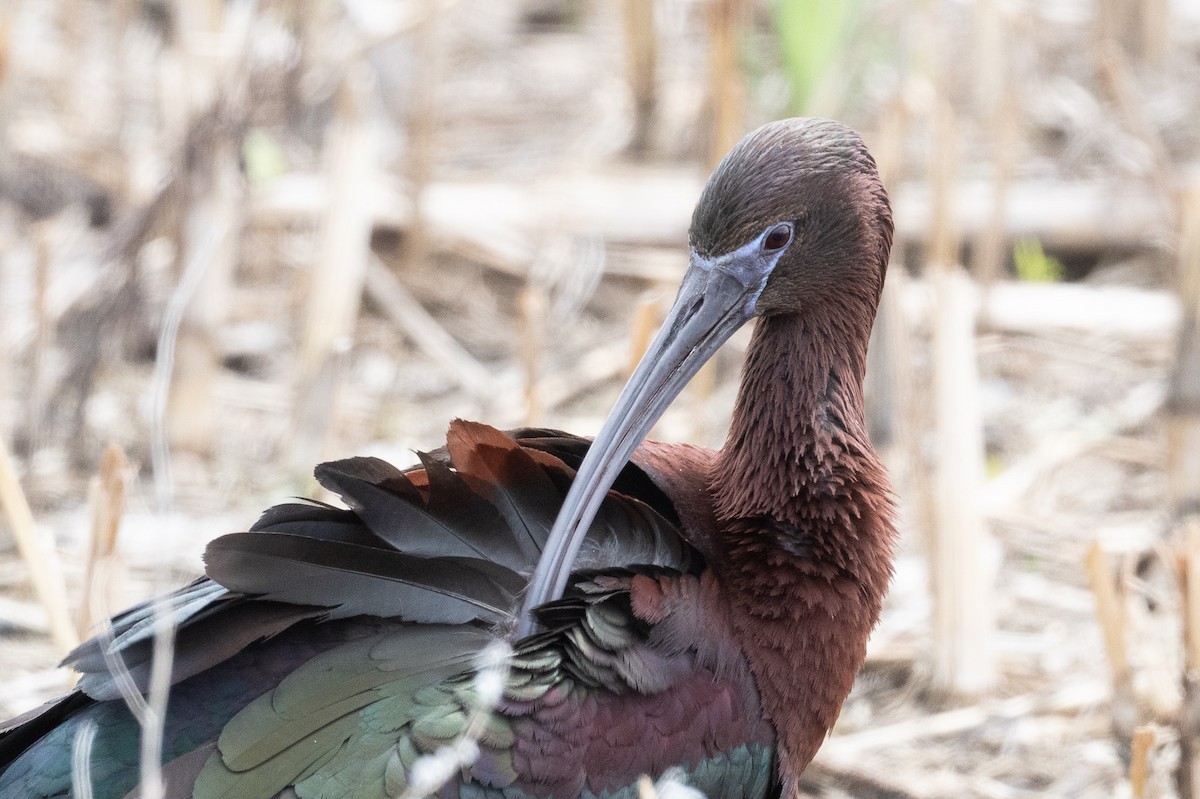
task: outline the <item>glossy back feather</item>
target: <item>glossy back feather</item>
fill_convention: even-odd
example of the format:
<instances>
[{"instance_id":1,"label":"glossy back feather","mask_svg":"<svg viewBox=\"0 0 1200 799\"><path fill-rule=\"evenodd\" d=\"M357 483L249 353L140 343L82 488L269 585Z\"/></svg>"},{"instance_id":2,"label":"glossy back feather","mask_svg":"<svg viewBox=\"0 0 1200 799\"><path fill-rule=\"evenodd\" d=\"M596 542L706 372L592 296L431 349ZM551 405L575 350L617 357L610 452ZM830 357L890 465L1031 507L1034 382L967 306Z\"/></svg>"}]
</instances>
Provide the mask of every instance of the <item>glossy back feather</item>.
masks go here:
<instances>
[{"instance_id":1,"label":"glossy back feather","mask_svg":"<svg viewBox=\"0 0 1200 799\"><path fill-rule=\"evenodd\" d=\"M481 425L455 421L443 450L420 456L421 465L403 471L377 459L357 458L325 464L315 471L321 484L341 496L347 510L309 501L269 509L249 531L216 538L205 552L207 575L166 597L163 606L178 629L165 749L171 796L268 796L300 783L306 796L384 796L401 790L415 759L457 739L478 703L473 686L474 656L505 629L576 464L588 447L587 441L546 430L516 431L510 436ZM717 618L715 586L700 587L701 554L681 537L673 504L655 482L651 468L627 467L605 504L590 534L570 595L540 611L546 631L517 646L498 711L482 730L482 755L465 777L486 795L571 796L592 790L633 791L626 765L652 773L680 764L696 768L710 788L729 781L727 763L748 777L730 796L757 796L768 781L772 734L763 723L745 664L731 648L695 640L726 641L695 608L704 603ZM111 637L88 641L67 658L82 674L80 691L0 730L0 797L55 796L69 791L69 749L79 722L91 720L99 732L91 761L98 796L124 796L137 782L137 727L121 703L104 655L119 654L142 690L148 677L154 603L147 602L114 618ZM687 608L676 625L661 623L671 607Z\"/></svg>"}]
</instances>

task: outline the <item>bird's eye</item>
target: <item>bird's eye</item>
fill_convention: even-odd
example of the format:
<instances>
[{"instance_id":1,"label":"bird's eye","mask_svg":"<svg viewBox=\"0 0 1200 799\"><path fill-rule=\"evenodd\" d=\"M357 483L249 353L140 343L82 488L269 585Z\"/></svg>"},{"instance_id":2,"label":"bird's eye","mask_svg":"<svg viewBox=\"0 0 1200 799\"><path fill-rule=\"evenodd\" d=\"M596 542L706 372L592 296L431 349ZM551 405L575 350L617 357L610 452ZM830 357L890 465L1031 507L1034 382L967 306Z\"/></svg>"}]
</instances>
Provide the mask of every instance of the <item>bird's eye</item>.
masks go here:
<instances>
[{"instance_id":1,"label":"bird's eye","mask_svg":"<svg viewBox=\"0 0 1200 799\"><path fill-rule=\"evenodd\" d=\"M775 252L781 250L790 243L792 237L793 229L791 223L781 223L772 228L767 234L763 241L762 248L764 252Z\"/></svg>"}]
</instances>

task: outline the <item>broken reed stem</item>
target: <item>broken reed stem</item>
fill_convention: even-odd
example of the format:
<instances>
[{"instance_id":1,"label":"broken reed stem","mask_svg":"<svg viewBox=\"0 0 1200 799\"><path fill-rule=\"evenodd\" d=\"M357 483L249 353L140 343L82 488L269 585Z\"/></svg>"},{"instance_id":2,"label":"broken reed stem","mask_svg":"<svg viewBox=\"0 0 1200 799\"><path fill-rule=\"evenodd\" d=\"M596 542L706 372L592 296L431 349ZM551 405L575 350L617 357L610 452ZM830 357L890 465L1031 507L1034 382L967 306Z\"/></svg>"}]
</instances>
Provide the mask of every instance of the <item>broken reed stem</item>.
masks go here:
<instances>
[{"instance_id":1,"label":"broken reed stem","mask_svg":"<svg viewBox=\"0 0 1200 799\"><path fill-rule=\"evenodd\" d=\"M1130 682L1131 674L1125 648L1125 619L1108 558L1099 541L1093 541L1085 555L1085 565L1091 589L1096 600L1097 615L1104 635L1107 656L1115 683L1126 684Z\"/></svg>"},{"instance_id":2,"label":"broken reed stem","mask_svg":"<svg viewBox=\"0 0 1200 799\"><path fill-rule=\"evenodd\" d=\"M403 254L410 268L424 269L430 253L430 232L422 210L426 190L434 175L436 135L439 115L438 99L439 85L443 70L443 49L440 39L440 19L443 12L441 0L421 0L416 4L420 9L420 20L411 32L410 39L414 62L421 65L421 79L415 82L412 93L410 110L404 122L409 143L405 158L405 165L409 196L414 212L406 233Z\"/></svg>"},{"instance_id":3,"label":"broken reed stem","mask_svg":"<svg viewBox=\"0 0 1200 799\"><path fill-rule=\"evenodd\" d=\"M7 447L0 440L0 502L6 514L20 554L28 568L35 591L48 616L51 636L59 653L66 654L80 642L70 616L64 577L53 540L45 534L40 534L12 463Z\"/></svg>"},{"instance_id":4,"label":"broken reed stem","mask_svg":"<svg viewBox=\"0 0 1200 799\"><path fill-rule=\"evenodd\" d=\"M1169 2L1165 0L1097 0L1094 29L1095 46L1100 49L1115 46L1140 63L1152 68L1160 68L1165 58L1169 36Z\"/></svg>"},{"instance_id":5,"label":"broken reed stem","mask_svg":"<svg viewBox=\"0 0 1200 799\"><path fill-rule=\"evenodd\" d=\"M312 462L319 459L330 426L343 353L348 352L359 313L369 258L373 221L367 187L376 168L378 137L367 109L372 78L364 63L350 64L335 98L335 116L325 143L328 190L321 226L319 250L312 269L298 368L297 397L294 414L296 422L291 455L293 466L306 472Z\"/></svg>"},{"instance_id":6,"label":"broken reed stem","mask_svg":"<svg viewBox=\"0 0 1200 799\"><path fill-rule=\"evenodd\" d=\"M935 102L934 127L933 131L935 156L931 165L932 200L930 206L930 223L927 247L927 262L932 269L947 269L959 263L960 241L960 228L956 217L957 197L958 143L958 126L956 114L948 100L939 96Z\"/></svg>"},{"instance_id":7,"label":"broken reed stem","mask_svg":"<svg viewBox=\"0 0 1200 799\"><path fill-rule=\"evenodd\" d=\"M1176 777L1177 792L1182 799L1191 799L1196 796L1197 755L1200 750L1200 520L1190 519L1179 534L1178 542L1180 547L1176 564L1181 594L1182 630L1184 641L1184 664L1181 681L1182 697L1177 733L1180 749L1180 762Z\"/></svg>"},{"instance_id":8,"label":"broken reed stem","mask_svg":"<svg viewBox=\"0 0 1200 799\"><path fill-rule=\"evenodd\" d=\"M525 391L526 401L525 424L534 427L545 412L539 396L539 385L541 374L541 365L545 344L546 322L548 303L545 289L537 285L529 285L520 294L519 301L521 324L521 358L525 375Z\"/></svg>"},{"instance_id":9,"label":"broken reed stem","mask_svg":"<svg viewBox=\"0 0 1200 799\"><path fill-rule=\"evenodd\" d=\"M1142 0L1140 4L1141 39L1140 43L1142 57L1146 65L1154 69L1161 69L1165 63L1170 37L1170 0Z\"/></svg>"},{"instance_id":10,"label":"broken reed stem","mask_svg":"<svg viewBox=\"0 0 1200 799\"><path fill-rule=\"evenodd\" d=\"M1177 287L1184 312L1176 347L1176 358L1168 386L1166 404L1168 500L1173 519L1181 528L1177 539L1182 549L1178 563L1182 595L1185 665L1182 677L1183 703L1179 717L1180 765L1177 774L1177 791L1182 799L1190 799L1200 794L1197 784L1200 754L1200 515L1196 512L1200 504L1200 340L1200 219L1200 183L1194 182L1184 188L1178 197L1179 247L1177 267Z\"/></svg>"},{"instance_id":11,"label":"broken reed stem","mask_svg":"<svg viewBox=\"0 0 1200 799\"><path fill-rule=\"evenodd\" d=\"M959 265L959 231L954 203L958 163L956 115L948 100L940 95L936 100L933 131L936 156L931 168L934 197L931 210L931 230L927 262L935 292L933 327L933 401L937 447L933 495L928 499L932 515L932 565L934 657L933 678L937 688L951 695L966 696L984 694L995 685L996 673L992 644L995 610L991 573L985 561L989 538L980 503L984 481L985 456L975 340L976 317L969 301L969 279Z\"/></svg>"},{"instance_id":12,"label":"broken reed stem","mask_svg":"<svg viewBox=\"0 0 1200 799\"><path fill-rule=\"evenodd\" d=\"M1006 262L1006 228L1008 193L1015 173L1020 132L1020 105L1013 79L1008 47L1010 24L995 0L985 0L977 15L977 34L981 61L980 72L976 85L976 99L990 131L988 146L993 172L990 212L974 240L972 272L985 288L990 286L1001 272Z\"/></svg>"},{"instance_id":13,"label":"broken reed stem","mask_svg":"<svg viewBox=\"0 0 1200 799\"><path fill-rule=\"evenodd\" d=\"M745 96L741 73L741 50L742 32L745 14L745 0L714 0L709 5L709 45L710 99L714 124L712 147L709 162L714 167L724 155L740 138L743 132Z\"/></svg>"},{"instance_id":14,"label":"broken reed stem","mask_svg":"<svg viewBox=\"0 0 1200 799\"><path fill-rule=\"evenodd\" d=\"M932 569L934 612L934 683L949 695L967 696L987 693L997 680L992 636L995 614L993 573L985 559L989 549L989 536L981 508L985 459L975 343L975 316L967 299L969 279L959 267L935 266L934 369L934 403L937 445L933 503Z\"/></svg>"},{"instance_id":15,"label":"broken reed stem","mask_svg":"<svg viewBox=\"0 0 1200 799\"><path fill-rule=\"evenodd\" d=\"M209 154L203 165L191 172L187 210L183 231L183 248L189 260L202 251L205 255L192 296L184 308L175 346L176 367L172 375L168 403L167 434L173 447L196 453L209 453L213 447L219 421L213 398L213 387L220 370L217 336L227 317L238 258L238 247L242 227L243 181L240 171L237 144L228 137L218 134L203 143ZM194 131L202 127L193 121Z\"/></svg>"},{"instance_id":16,"label":"broken reed stem","mask_svg":"<svg viewBox=\"0 0 1200 799\"><path fill-rule=\"evenodd\" d=\"M1118 750L1127 751L1134 730L1140 722L1141 716L1126 650L1126 623L1121 592L1119 592L1109 560L1098 540L1092 542L1085 556L1085 568L1096 604L1097 616L1101 626L1112 676L1112 691L1110 703L1113 733Z\"/></svg>"},{"instance_id":17,"label":"broken reed stem","mask_svg":"<svg viewBox=\"0 0 1200 799\"><path fill-rule=\"evenodd\" d=\"M1176 282L1183 313L1183 317L1177 340L1175 361L1168 386L1166 405L1168 499L1175 521L1183 520L1200 506L1200 179L1185 187L1179 197L1179 232Z\"/></svg>"},{"instance_id":18,"label":"broken reed stem","mask_svg":"<svg viewBox=\"0 0 1200 799\"><path fill-rule=\"evenodd\" d=\"M0 87L7 78L10 48L10 17L14 12L14 7L4 3L0 8Z\"/></svg>"},{"instance_id":19,"label":"broken reed stem","mask_svg":"<svg viewBox=\"0 0 1200 799\"><path fill-rule=\"evenodd\" d=\"M1193 799L1197 794L1196 778L1197 770L1196 756L1197 746L1196 725L1194 721L1200 711L1200 686L1197 679L1197 672L1185 669L1183 676L1183 697L1179 715L1178 734L1180 751L1179 764L1176 774L1176 791L1180 799Z\"/></svg>"},{"instance_id":20,"label":"broken reed stem","mask_svg":"<svg viewBox=\"0 0 1200 799\"><path fill-rule=\"evenodd\" d=\"M32 348L30 389L25 399L27 403L27 434L30 442L29 453L35 453L41 448L47 406L47 364L49 360L53 325L49 303L49 294L53 265L53 243L55 224L53 219L44 219L33 224L33 235L36 250L34 311L35 315L35 333Z\"/></svg>"},{"instance_id":21,"label":"broken reed stem","mask_svg":"<svg viewBox=\"0 0 1200 799\"><path fill-rule=\"evenodd\" d=\"M376 167L377 136L367 117L370 78L363 65L350 66L336 97L336 113L326 144L328 192L324 218L321 222L320 244L310 284L304 331L300 351L301 381L318 373L339 339L351 336L359 313L364 280L369 258L372 221L365 190Z\"/></svg>"},{"instance_id":22,"label":"broken reed stem","mask_svg":"<svg viewBox=\"0 0 1200 799\"><path fill-rule=\"evenodd\" d=\"M657 42L655 23L655 3L644 0L623 0L623 18L625 30L627 77L634 104L633 132L628 148L629 152L636 157L643 157L649 152L653 136L653 120L656 104Z\"/></svg>"},{"instance_id":23,"label":"broken reed stem","mask_svg":"<svg viewBox=\"0 0 1200 799\"><path fill-rule=\"evenodd\" d=\"M1184 549L1181 560L1182 573L1181 588L1184 595L1182 606L1184 616L1183 621L1185 668L1191 670L1200 668L1200 520L1192 519L1185 525L1181 535L1181 539Z\"/></svg>"},{"instance_id":24,"label":"broken reed stem","mask_svg":"<svg viewBox=\"0 0 1200 799\"><path fill-rule=\"evenodd\" d=\"M1131 757L1128 771L1132 794L1135 799L1142 799L1145 795L1148 772L1149 753L1156 740L1156 729L1150 725L1143 725L1134 730L1132 742Z\"/></svg>"},{"instance_id":25,"label":"broken reed stem","mask_svg":"<svg viewBox=\"0 0 1200 799\"><path fill-rule=\"evenodd\" d=\"M99 473L93 480L89 490L91 510L91 534L82 587L80 604L76 618L76 628L82 637L92 625L106 615L105 602L95 603L103 588L98 581L98 567L112 558L115 552L121 519L124 511L129 471L129 463L122 450L115 444L110 444L102 459Z\"/></svg>"},{"instance_id":26,"label":"broken reed stem","mask_svg":"<svg viewBox=\"0 0 1200 799\"><path fill-rule=\"evenodd\" d=\"M637 299L632 317L629 341L629 356L624 379L629 379L646 351L658 324L662 312L660 295L655 290L641 294Z\"/></svg>"}]
</instances>

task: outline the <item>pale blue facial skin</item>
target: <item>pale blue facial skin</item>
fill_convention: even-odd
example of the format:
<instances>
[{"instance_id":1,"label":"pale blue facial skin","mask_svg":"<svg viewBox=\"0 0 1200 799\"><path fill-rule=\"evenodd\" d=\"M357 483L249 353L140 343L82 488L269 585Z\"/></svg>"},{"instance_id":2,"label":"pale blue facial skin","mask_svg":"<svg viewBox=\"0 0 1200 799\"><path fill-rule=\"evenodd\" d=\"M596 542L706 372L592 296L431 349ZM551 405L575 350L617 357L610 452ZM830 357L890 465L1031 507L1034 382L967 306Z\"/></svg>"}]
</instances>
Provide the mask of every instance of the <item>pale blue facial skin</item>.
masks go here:
<instances>
[{"instance_id":1,"label":"pale blue facial skin","mask_svg":"<svg viewBox=\"0 0 1200 799\"><path fill-rule=\"evenodd\" d=\"M734 251L715 257L700 256L693 248L689 273L698 269L707 272L713 276L720 274L728 275L750 291L743 309L745 321L755 315L757 301L783 253L787 250L791 243L793 228L792 222L784 222L768 227L756 238ZM771 250L766 249L766 241L773 234L786 230L787 236L786 243ZM686 277L679 296L687 285Z\"/></svg>"},{"instance_id":2,"label":"pale blue facial skin","mask_svg":"<svg viewBox=\"0 0 1200 799\"><path fill-rule=\"evenodd\" d=\"M561 596L582 541L607 491L643 439L689 380L731 335L755 315L759 299L776 266L793 241L792 222L783 222L767 227L759 236L737 249L718 256L704 256L692 250L689 266L671 311L614 406L579 469L553 527L526 594L516 633L521 638L535 630L531 609ZM767 250L767 241L775 234L772 244L783 244Z\"/></svg>"}]
</instances>

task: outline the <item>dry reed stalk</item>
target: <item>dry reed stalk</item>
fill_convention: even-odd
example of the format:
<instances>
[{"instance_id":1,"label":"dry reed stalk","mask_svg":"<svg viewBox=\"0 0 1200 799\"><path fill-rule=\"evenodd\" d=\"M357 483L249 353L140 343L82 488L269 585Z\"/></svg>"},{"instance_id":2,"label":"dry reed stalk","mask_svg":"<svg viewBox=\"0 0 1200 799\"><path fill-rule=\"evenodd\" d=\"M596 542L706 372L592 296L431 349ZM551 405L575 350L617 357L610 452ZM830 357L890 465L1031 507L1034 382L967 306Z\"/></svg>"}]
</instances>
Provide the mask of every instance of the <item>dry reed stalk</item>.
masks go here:
<instances>
[{"instance_id":1,"label":"dry reed stalk","mask_svg":"<svg viewBox=\"0 0 1200 799\"><path fill-rule=\"evenodd\" d=\"M1123 599L1108 558L1099 541L1094 541L1087 550L1084 564L1096 605L1096 613L1103 635L1112 678L1112 692L1111 707L1113 731L1120 749L1126 747L1140 720L1140 712L1133 684L1133 677L1126 650L1126 621L1123 604Z\"/></svg>"},{"instance_id":2,"label":"dry reed stalk","mask_svg":"<svg viewBox=\"0 0 1200 799\"><path fill-rule=\"evenodd\" d=\"M649 345L663 312L660 293L654 290L642 293L636 301L631 321L629 343L629 356L625 373L627 379L631 376Z\"/></svg>"},{"instance_id":3,"label":"dry reed stalk","mask_svg":"<svg viewBox=\"0 0 1200 799\"><path fill-rule=\"evenodd\" d=\"M1183 317L1176 350L1176 360L1168 387L1166 403L1168 498L1173 519L1183 527L1178 537L1183 547L1180 572L1183 595L1185 657L1183 680L1183 701L1178 730L1181 752L1176 788L1183 799L1199 796L1200 758L1200 339L1200 181L1186 187L1179 197L1179 243L1177 283L1183 310Z\"/></svg>"},{"instance_id":4,"label":"dry reed stalk","mask_svg":"<svg viewBox=\"0 0 1200 799\"><path fill-rule=\"evenodd\" d=\"M219 1L177 2L171 9L177 20L173 63L182 74L175 75L176 83L161 90L164 124L174 150L185 204L178 229L178 265L199 270L191 298L184 308L176 339L166 422L170 445L200 454L212 451L218 419L211 392L219 370L218 331L224 323L230 306L242 226L244 183L241 172L241 141L233 134L245 91L244 61L250 29L247 4L227 5Z\"/></svg>"},{"instance_id":5,"label":"dry reed stalk","mask_svg":"<svg viewBox=\"0 0 1200 799\"><path fill-rule=\"evenodd\" d=\"M1170 34L1171 12L1169 0L1140 0L1140 49L1143 62L1152 69L1162 69L1165 64L1169 48Z\"/></svg>"},{"instance_id":6,"label":"dry reed stalk","mask_svg":"<svg viewBox=\"0 0 1200 799\"><path fill-rule=\"evenodd\" d=\"M1196 316L1200 316L1200 177L1196 177L1184 186L1178 195L1178 217L1179 221L1177 271L1178 291L1186 307Z\"/></svg>"},{"instance_id":7,"label":"dry reed stalk","mask_svg":"<svg viewBox=\"0 0 1200 799\"><path fill-rule=\"evenodd\" d=\"M130 464L120 447L110 443L101 461L99 474L92 480L89 490L91 510L91 533L82 586L80 603L76 620L76 627L82 637L97 622L107 616L107 603L103 598L104 587L97 578L100 571L107 570L110 578L122 514L124 512Z\"/></svg>"},{"instance_id":8,"label":"dry reed stalk","mask_svg":"<svg viewBox=\"0 0 1200 799\"><path fill-rule=\"evenodd\" d=\"M1183 697L1181 703L1178 726L1179 750L1179 765L1175 774L1176 793L1181 799L1193 799L1197 794L1197 740L1195 718L1200 709L1200 682L1197 672L1185 670L1183 677Z\"/></svg>"},{"instance_id":9,"label":"dry reed stalk","mask_svg":"<svg viewBox=\"0 0 1200 799\"><path fill-rule=\"evenodd\" d=\"M1165 59L1169 37L1169 0L1098 0L1095 18L1094 33L1095 45L1101 50L1115 43L1137 61L1153 68L1161 68Z\"/></svg>"},{"instance_id":10,"label":"dry reed stalk","mask_svg":"<svg viewBox=\"0 0 1200 799\"><path fill-rule=\"evenodd\" d=\"M1179 203L1180 228L1178 242L1177 285L1183 312L1183 317L1177 341L1175 363L1169 383L1166 405L1167 415L1167 450L1168 496L1174 517L1179 520L1200 512L1200 181L1196 181L1180 194Z\"/></svg>"},{"instance_id":11,"label":"dry reed stalk","mask_svg":"<svg viewBox=\"0 0 1200 799\"><path fill-rule=\"evenodd\" d=\"M1185 666L1189 670L1200 670L1200 519L1191 519L1185 524L1180 536L1183 543L1181 585L1184 595L1182 602Z\"/></svg>"},{"instance_id":12,"label":"dry reed stalk","mask_svg":"<svg viewBox=\"0 0 1200 799\"><path fill-rule=\"evenodd\" d=\"M931 169L932 198L929 211L929 229L926 260L931 269L949 269L959 263L960 239L960 229L955 211L957 200L957 174L959 166L958 139L959 127L956 113L947 98L939 96L935 102L933 131L934 153Z\"/></svg>"},{"instance_id":13,"label":"dry reed stalk","mask_svg":"<svg viewBox=\"0 0 1200 799\"><path fill-rule=\"evenodd\" d=\"M1197 758L1200 753L1200 519L1190 518L1177 533L1178 548L1176 562L1177 576L1181 594L1182 629L1184 656L1181 685L1182 689L1181 707L1178 714L1177 733L1180 749L1179 767L1176 773L1176 788L1181 799L1190 799L1198 794L1196 779L1199 772Z\"/></svg>"},{"instance_id":14,"label":"dry reed stalk","mask_svg":"<svg viewBox=\"0 0 1200 799\"><path fill-rule=\"evenodd\" d=\"M985 288L991 285L1001 272L1006 261L1006 233L1005 224L1009 191L1016 169L1017 154L1021 133L1020 105L1010 72L1006 68L1000 79L1001 84L992 100L988 114L991 132L990 148L993 171L992 206L986 222L978 232L975 241L972 271ZM1003 23L998 19L996 25L1003 30ZM1003 56L996 56L1004 63ZM1003 47L1003 38L998 46Z\"/></svg>"},{"instance_id":15,"label":"dry reed stalk","mask_svg":"<svg viewBox=\"0 0 1200 799\"><path fill-rule=\"evenodd\" d=\"M53 340L53 316L49 301L50 286L52 279L53 259L54 219L41 219L33 224L33 236L36 254L35 265L34 305L35 329L31 355L31 377L29 391L25 399L27 403L26 421L31 453L36 453L42 443L44 416L47 405L47 365Z\"/></svg>"},{"instance_id":16,"label":"dry reed stalk","mask_svg":"<svg viewBox=\"0 0 1200 799\"><path fill-rule=\"evenodd\" d=\"M213 445L217 423L216 407L212 400L212 388L220 369L217 333L226 320L238 257L243 189L236 143L223 133L217 133L205 146L212 149L207 158L208 174L192 175L192 195L184 224L183 239L184 252L192 259L202 252L207 254L193 297L186 307L178 336L167 419L169 436L172 446L194 452L208 453Z\"/></svg>"},{"instance_id":17,"label":"dry reed stalk","mask_svg":"<svg viewBox=\"0 0 1200 799\"><path fill-rule=\"evenodd\" d=\"M934 130L935 161L933 165L934 199L928 260L935 292L933 328L933 400L937 446L935 476L927 506L932 510L931 570L934 598L934 686L950 695L967 696L984 694L994 686L996 678L992 640L995 615L993 577L985 559L991 545L981 508L985 458L975 345L975 316L970 299L970 281L958 266L959 238L953 209L957 164L955 115L946 98L937 99Z\"/></svg>"},{"instance_id":18,"label":"dry reed stalk","mask_svg":"<svg viewBox=\"0 0 1200 799\"><path fill-rule=\"evenodd\" d=\"M1136 0L1096 0L1093 29L1094 45L1099 53L1115 42L1124 46L1129 44L1128 35L1133 29L1131 14Z\"/></svg>"},{"instance_id":19,"label":"dry reed stalk","mask_svg":"<svg viewBox=\"0 0 1200 799\"><path fill-rule=\"evenodd\" d=\"M77 121L87 113L81 106L83 101L77 89L83 69L83 56L88 36L93 33L88 7L68 2L52 3L53 28L57 34L62 61L59 66L61 78L54 83L53 96L55 110L61 117Z\"/></svg>"},{"instance_id":20,"label":"dry reed stalk","mask_svg":"<svg viewBox=\"0 0 1200 799\"><path fill-rule=\"evenodd\" d=\"M60 654L65 654L80 642L70 616L64 577L53 540L39 531L14 469L6 445L0 440L0 504L4 509L19 552L29 571L29 576L39 600L46 610L49 620L51 637Z\"/></svg>"},{"instance_id":21,"label":"dry reed stalk","mask_svg":"<svg viewBox=\"0 0 1200 799\"><path fill-rule=\"evenodd\" d=\"M715 166L724 155L740 138L744 131L745 95L741 72L741 40L746 12L746 0L712 0L709 5L709 35L708 40L710 87L710 99L714 124L713 138L710 153L710 165Z\"/></svg>"},{"instance_id":22,"label":"dry reed stalk","mask_svg":"<svg viewBox=\"0 0 1200 799\"><path fill-rule=\"evenodd\" d=\"M634 106L633 132L628 147L629 153L642 158L649 152L653 137L653 121L657 100L656 84L657 70L657 40L655 24L655 3L644 0L623 0L623 17L625 36L627 79Z\"/></svg>"},{"instance_id":23,"label":"dry reed stalk","mask_svg":"<svg viewBox=\"0 0 1200 799\"><path fill-rule=\"evenodd\" d=\"M995 615L994 574L986 559L992 545L981 510L985 460L974 331L975 317L967 300L968 280L962 271L942 268L935 271L934 366L934 406L936 423L937 455L932 502L935 525L931 569L934 593L934 685L951 695L966 696L986 694L997 680L992 642Z\"/></svg>"},{"instance_id":24,"label":"dry reed stalk","mask_svg":"<svg viewBox=\"0 0 1200 799\"><path fill-rule=\"evenodd\" d=\"M1099 541L1094 541L1089 547L1085 556L1085 565L1091 590L1096 601L1096 610L1104 638L1107 655L1114 682L1123 684L1131 682L1131 671L1126 652L1125 616L1108 557Z\"/></svg>"},{"instance_id":25,"label":"dry reed stalk","mask_svg":"<svg viewBox=\"0 0 1200 799\"><path fill-rule=\"evenodd\" d=\"M1006 43L1007 33L1005 16L1000 9L998 0L979 0L974 4L973 25L973 42L972 55L975 63L972 71L975 104L985 118L994 113L1008 79L1008 69Z\"/></svg>"},{"instance_id":26,"label":"dry reed stalk","mask_svg":"<svg viewBox=\"0 0 1200 799\"><path fill-rule=\"evenodd\" d=\"M1128 773L1132 794L1135 799L1141 799L1145 796L1149 765L1149 753L1156 740L1156 729L1150 725L1144 725L1135 729L1133 734L1131 756Z\"/></svg>"},{"instance_id":27,"label":"dry reed stalk","mask_svg":"<svg viewBox=\"0 0 1200 799\"><path fill-rule=\"evenodd\" d=\"M12 13L12 6L6 3L0 6L0 87L2 87L7 77L10 49L10 30L11 26L10 17Z\"/></svg>"},{"instance_id":28,"label":"dry reed stalk","mask_svg":"<svg viewBox=\"0 0 1200 799\"><path fill-rule=\"evenodd\" d=\"M525 424L529 426L536 426L543 415L545 410L540 400L540 381L543 355L545 347L548 308L549 304L545 289L539 285L531 284L522 291L519 298L521 335L521 358L525 379L525 395L526 399Z\"/></svg>"},{"instance_id":29,"label":"dry reed stalk","mask_svg":"<svg viewBox=\"0 0 1200 799\"><path fill-rule=\"evenodd\" d=\"M326 145L328 191L317 258L314 262L299 356L296 418L298 423L292 447L292 459L297 468L307 469L309 464L319 459L331 416L337 381L335 362L341 361L337 354L347 351L356 325L369 261L372 219L366 190L377 163L377 134L366 113L370 75L363 63L351 64L337 93L336 114Z\"/></svg>"},{"instance_id":30,"label":"dry reed stalk","mask_svg":"<svg viewBox=\"0 0 1200 799\"><path fill-rule=\"evenodd\" d=\"M428 225L422 211L424 194L433 177L438 110L438 85L442 70L442 49L439 34L441 0L424 0L419 3L421 17L412 34L414 63L420 64L421 76L414 84L411 110L406 121L409 143L406 159L409 198L415 212L406 233L405 256L410 268L419 269L424 267L428 258L430 246Z\"/></svg>"}]
</instances>

